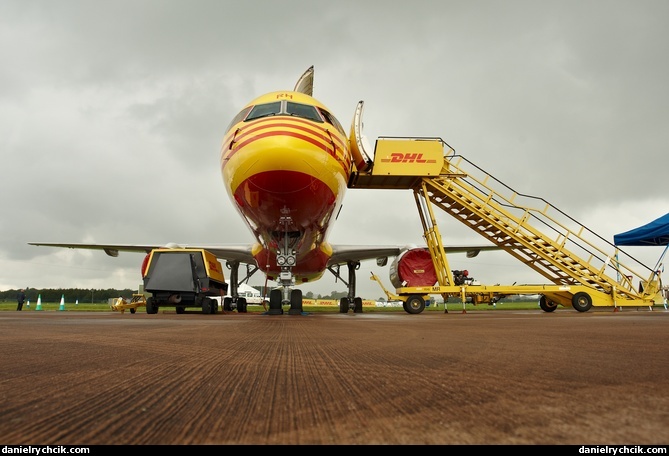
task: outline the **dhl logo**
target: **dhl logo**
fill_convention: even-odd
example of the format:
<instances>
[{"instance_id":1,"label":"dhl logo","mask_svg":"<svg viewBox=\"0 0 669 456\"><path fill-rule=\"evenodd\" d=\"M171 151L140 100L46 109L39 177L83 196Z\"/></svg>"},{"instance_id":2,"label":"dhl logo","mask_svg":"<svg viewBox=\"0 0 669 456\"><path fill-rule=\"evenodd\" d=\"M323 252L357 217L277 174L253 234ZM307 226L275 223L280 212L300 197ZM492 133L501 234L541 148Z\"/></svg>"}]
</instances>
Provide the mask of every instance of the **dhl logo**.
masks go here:
<instances>
[{"instance_id":1,"label":"dhl logo","mask_svg":"<svg viewBox=\"0 0 669 456\"><path fill-rule=\"evenodd\" d=\"M382 162L393 163L436 163L436 160L432 159L424 159L422 153L391 153L389 158L385 158L381 160Z\"/></svg>"}]
</instances>

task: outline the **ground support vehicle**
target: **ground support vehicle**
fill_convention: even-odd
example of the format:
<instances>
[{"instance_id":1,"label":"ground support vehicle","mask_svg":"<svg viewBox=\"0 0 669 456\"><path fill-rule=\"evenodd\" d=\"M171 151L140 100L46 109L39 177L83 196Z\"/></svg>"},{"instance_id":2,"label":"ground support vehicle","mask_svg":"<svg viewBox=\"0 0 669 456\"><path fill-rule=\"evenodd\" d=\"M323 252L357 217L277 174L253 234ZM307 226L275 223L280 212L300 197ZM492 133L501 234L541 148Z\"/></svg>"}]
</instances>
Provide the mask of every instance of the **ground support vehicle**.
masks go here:
<instances>
[{"instance_id":1,"label":"ground support vehicle","mask_svg":"<svg viewBox=\"0 0 669 456\"><path fill-rule=\"evenodd\" d=\"M144 277L144 291L151 294L146 300L145 308L148 314L156 314L160 307L174 307L177 313L184 313L187 307L200 308L204 314L215 314L218 310L218 301L212 298L225 296L228 285L225 281L220 262L212 253L202 249L179 248L175 249L165 248L151 251L146 267Z\"/></svg>"},{"instance_id":2,"label":"ground support vehicle","mask_svg":"<svg viewBox=\"0 0 669 456\"><path fill-rule=\"evenodd\" d=\"M132 314L136 313L137 308L141 307L146 305L146 297L142 294L133 294L133 298L129 301L124 298L120 297L115 300L111 305L112 311L119 311L123 314L128 309Z\"/></svg>"},{"instance_id":3,"label":"ground support vehicle","mask_svg":"<svg viewBox=\"0 0 669 456\"><path fill-rule=\"evenodd\" d=\"M379 188L412 189L420 216L428 249L432 260L431 271L436 280L407 287L397 287L393 299L400 298L407 313L421 313L424 309L426 299L432 294L441 294L445 299L460 295L463 302L494 302L504 296L541 294L540 308L550 313L560 305L584 312L595 306L609 306L616 310L624 306L647 307L664 303L660 271L650 268L541 198L518 193L450 148L444 153L445 142L439 138L378 138L372 173L354 175L349 182L350 188ZM449 265L432 207L441 209L481 235L497 248L505 251L547 279L551 283L534 285L500 285L458 284ZM400 163L402 167L392 168L392 163Z\"/></svg>"}]
</instances>

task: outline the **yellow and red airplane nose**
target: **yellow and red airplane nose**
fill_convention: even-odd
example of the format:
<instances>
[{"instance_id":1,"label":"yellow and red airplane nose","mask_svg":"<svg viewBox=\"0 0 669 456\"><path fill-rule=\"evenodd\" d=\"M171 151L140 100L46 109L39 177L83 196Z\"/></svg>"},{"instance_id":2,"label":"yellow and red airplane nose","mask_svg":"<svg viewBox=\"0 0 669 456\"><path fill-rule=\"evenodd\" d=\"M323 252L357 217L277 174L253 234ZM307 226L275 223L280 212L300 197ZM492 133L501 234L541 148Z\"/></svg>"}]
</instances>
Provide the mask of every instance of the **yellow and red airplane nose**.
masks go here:
<instances>
[{"instance_id":1,"label":"yellow and red airplane nose","mask_svg":"<svg viewBox=\"0 0 669 456\"><path fill-rule=\"evenodd\" d=\"M327 124L321 124L304 119L285 116L275 116L242 124L227 135L222 157L222 173L230 194L245 217L256 226L274 230L281 229L275 225L281 217L290 217L295 230L305 227L324 229L334 208L341 202L351 167L346 139L336 131L330 131Z\"/></svg>"}]
</instances>

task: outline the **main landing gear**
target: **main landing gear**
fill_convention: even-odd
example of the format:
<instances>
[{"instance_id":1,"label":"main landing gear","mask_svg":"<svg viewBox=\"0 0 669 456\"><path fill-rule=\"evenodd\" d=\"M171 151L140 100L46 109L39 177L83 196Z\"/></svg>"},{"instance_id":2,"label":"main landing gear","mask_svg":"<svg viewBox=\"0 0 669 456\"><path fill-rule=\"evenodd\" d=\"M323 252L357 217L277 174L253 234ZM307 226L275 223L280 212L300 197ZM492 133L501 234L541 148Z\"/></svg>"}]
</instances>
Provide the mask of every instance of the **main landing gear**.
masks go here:
<instances>
[{"instance_id":1,"label":"main landing gear","mask_svg":"<svg viewBox=\"0 0 669 456\"><path fill-rule=\"evenodd\" d=\"M341 298L339 304L339 313L348 313L349 309L356 313L362 313L363 311L362 299L359 297L355 297L356 291L356 275L355 271L360 268L360 261L347 261L348 275L348 282L341 277L339 273L339 264L328 268L333 275L344 283L348 288L348 293L347 297Z\"/></svg>"},{"instance_id":2,"label":"main landing gear","mask_svg":"<svg viewBox=\"0 0 669 456\"><path fill-rule=\"evenodd\" d=\"M228 261L226 265L230 271L229 281L229 295L223 298L222 306L224 311L232 311L237 310L238 313L247 313L247 303L246 298L239 296L238 288L240 283L239 274L240 261ZM252 266L247 264L246 276L241 282L247 281L258 269L257 266Z\"/></svg>"}]
</instances>

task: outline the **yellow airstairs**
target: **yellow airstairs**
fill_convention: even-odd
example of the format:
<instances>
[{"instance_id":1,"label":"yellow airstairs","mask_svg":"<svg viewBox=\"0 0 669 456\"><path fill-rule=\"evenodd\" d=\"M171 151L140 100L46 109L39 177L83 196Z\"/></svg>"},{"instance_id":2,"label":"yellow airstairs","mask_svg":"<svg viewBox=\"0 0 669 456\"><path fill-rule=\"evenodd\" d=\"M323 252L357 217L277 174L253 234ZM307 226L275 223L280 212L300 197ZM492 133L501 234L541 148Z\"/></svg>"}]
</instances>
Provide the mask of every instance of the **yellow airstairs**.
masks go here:
<instances>
[{"instance_id":1,"label":"yellow airstairs","mask_svg":"<svg viewBox=\"0 0 669 456\"><path fill-rule=\"evenodd\" d=\"M459 296L478 302L494 302L503 296L521 294L540 294L540 307L547 312L554 311L558 304L584 312L595 306L649 306L664 302L659 271L654 271L541 198L518 193L452 149L440 138L385 138L377 139L373 167L365 173L356 173L349 182L350 188L404 188L413 190L424 231L424 236L436 270L438 283L429 287L397 288L397 296L405 302L405 309L412 314L422 311L421 301L431 294L439 294L444 297ZM433 211L433 206L443 210L547 279L549 284L505 285L455 285Z\"/></svg>"}]
</instances>

